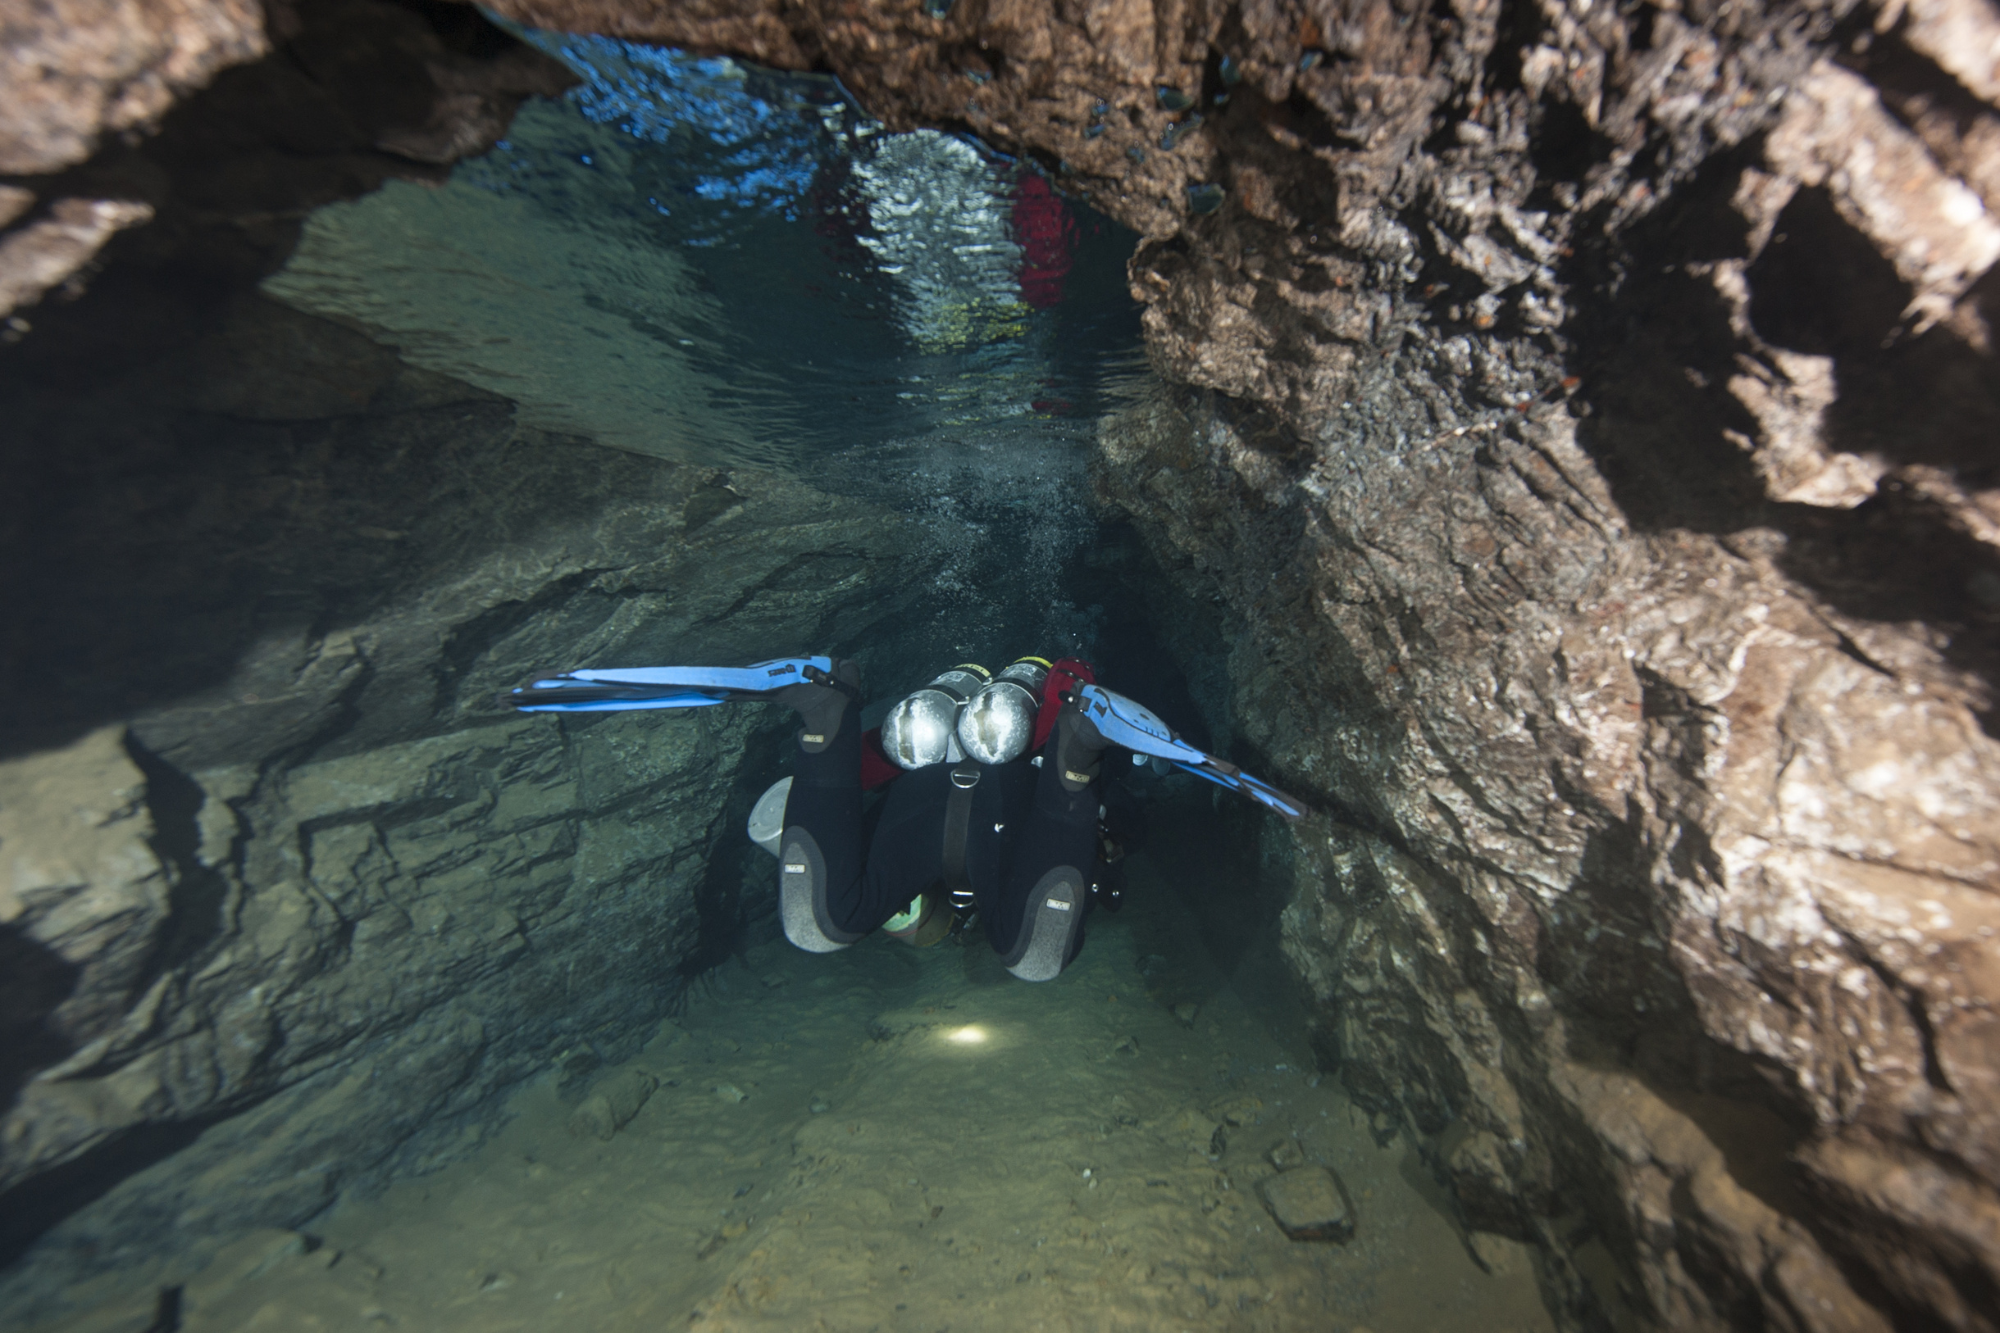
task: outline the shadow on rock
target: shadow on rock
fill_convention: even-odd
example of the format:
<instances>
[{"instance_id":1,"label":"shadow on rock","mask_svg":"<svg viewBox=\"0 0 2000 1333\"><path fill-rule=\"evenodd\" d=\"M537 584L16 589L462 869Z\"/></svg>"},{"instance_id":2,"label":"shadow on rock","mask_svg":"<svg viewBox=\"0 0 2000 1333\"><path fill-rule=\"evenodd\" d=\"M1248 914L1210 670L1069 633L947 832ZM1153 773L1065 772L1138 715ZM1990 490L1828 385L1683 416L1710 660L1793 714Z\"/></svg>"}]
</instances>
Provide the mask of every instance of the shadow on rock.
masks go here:
<instances>
[{"instance_id":1,"label":"shadow on rock","mask_svg":"<svg viewBox=\"0 0 2000 1333\"><path fill-rule=\"evenodd\" d=\"M1977 499L2000 475L1990 447L1990 424L2000 413L2000 379L1991 350L1976 346L1948 321L1918 331L1911 289L1873 244L1842 217L1825 189L1801 188L1759 225L1742 198L1745 157L1714 158L1673 207L1642 229L1618 299L1599 308L1577 345L1593 411L1579 423L1578 438L1602 470L1624 515L1643 533L1689 530L1762 545L1776 537L1778 567L1840 612L1884 624L1922 622L1940 636L1946 661L1992 685L2000 682L2000 551L1979 535L1991 526ZM1989 306L2000 279L1990 274L1963 302L1965 311ZM1981 716L1989 735L1998 726L1990 709Z\"/></svg>"},{"instance_id":2,"label":"shadow on rock","mask_svg":"<svg viewBox=\"0 0 2000 1333\"><path fill-rule=\"evenodd\" d=\"M70 1044L45 1021L75 990L80 968L8 924L0 927L0 1113L14 1105L18 1091L34 1071L55 1064L70 1053Z\"/></svg>"}]
</instances>

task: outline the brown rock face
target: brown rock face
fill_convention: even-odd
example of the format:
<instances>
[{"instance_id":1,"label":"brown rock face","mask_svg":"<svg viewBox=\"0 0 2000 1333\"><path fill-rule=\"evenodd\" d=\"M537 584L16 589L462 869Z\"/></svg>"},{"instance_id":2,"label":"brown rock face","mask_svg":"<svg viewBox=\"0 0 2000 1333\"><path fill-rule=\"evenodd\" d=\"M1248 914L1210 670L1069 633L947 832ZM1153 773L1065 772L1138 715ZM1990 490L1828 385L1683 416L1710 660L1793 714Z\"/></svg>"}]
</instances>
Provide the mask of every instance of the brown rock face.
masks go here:
<instances>
[{"instance_id":1,"label":"brown rock face","mask_svg":"<svg viewBox=\"0 0 2000 1333\"><path fill-rule=\"evenodd\" d=\"M573 80L561 66L520 45L468 10L352 0L258 6L227 0L217 4L143 2L37 6L31 15L7 18L8 58L1 66L0 178L0 315L34 306L49 291L75 296L114 233L151 220L119 257L155 265L167 256L205 269L217 286L258 276L283 261L305 211L376 187L387 178L441 179L452 162L491 147L527 95L558 93ZM19 315L7 326L10 341L27 332L30 316Z\"/></svg>"},{"instance_id":2,"label":"brown rock face","mask_svg":"<svg viewBox=\"0 0 2000 1333\"><path fill-rule=\"evenodd\" d=\"M0 126L0 174L38 174L74 165L90 155L102 135L151 128L179 97L203 85L222 68L263 55L269 49L262 6L250 0L60 0L56 3L30 4L11 1L0 14L6 32L7 56L0 63L0 103L9 108Z\"/></svg>"},{"instance_id":3,"label":"brown rock face","mask_svg":"<svg viewBox=\"0 0 2000 1333\"><path fill-rule=\"evenodd\" d=\"M1991 454L1996 152L1995 11L1971 0L1902 7L1431 3L663 5L531 1L500 6L520 20L831 68L892 125L957 125L1024 154L1149 237L1131 272L1157 365L1181 390L1107 431L1103 485L1189 592L1224 602L1243 631L1228 661L1238 725L1287 782L1335 812L1277 842L1298 880L1285 920L1290 955L1319 997L1325 1051L1364 1098L1422 1134L1473 1225L1542 1239L1570 1310L1681 1327L1993 1328L2000 1264L1995 937L2000 808L1990 727L2000 502Z\"/></svg>"}]
</instances>

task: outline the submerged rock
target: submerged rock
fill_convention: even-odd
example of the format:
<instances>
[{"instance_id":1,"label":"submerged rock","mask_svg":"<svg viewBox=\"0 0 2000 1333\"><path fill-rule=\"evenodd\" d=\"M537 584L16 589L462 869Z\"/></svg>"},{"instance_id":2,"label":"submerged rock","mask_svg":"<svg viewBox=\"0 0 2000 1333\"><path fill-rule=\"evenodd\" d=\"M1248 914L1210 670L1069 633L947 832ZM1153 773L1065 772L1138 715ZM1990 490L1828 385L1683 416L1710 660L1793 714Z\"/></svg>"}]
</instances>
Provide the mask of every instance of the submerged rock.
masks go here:
<instances>
[{"instance_id":1,"label":"submerged rock","mask_svg":"<svg viewBox=\"0 0 2000 1333\"><path fill-rule=\"evenodd\" d=\"M567 1093L585 1083L602 1065L602 1059L593 1051L587 1049L567 1050L557 1055L554 1061L557 1073L557 1088L559 1092Z\"/></svg>"},{"instance_id":2,"label":"submerged rock","mask_svg":"<svg viewBox=\"0 0 2000 1333\"><path fill-rule=\"evenodd\" d=\"M1264 1104L1261 1098L1250 1094L1242 1094L1218 1102L1210 1107L1208 1113L1210 1117L1232 1127L1252 1125L1260 1122Z\"/></svg>"},{"instance_id":3,"label":"submerged rock","mask_svg":"<svg viewBox=\"0 0 2000 1333\"><path fill-rule=\"evenodd\" d=\"M1267 1210L1290 1240L1299 1241L1345 1242L1353 1237L1355 1224L1344 1186L1329 1168L1310 1164L1284 1170L1259 1182L1258 1190Z\"/></svg>"},{"instance_id":4,"label":"submerged rock","mask_svg":"<svg viewBox=\"0 0 2000 1333\"><path fill-rule=\"evenodd\" d=\"M593 1137L607 1142L637 1115L659 1085L657 1077L644 1070L628 1069L614 1074L601 1081L593 1092L572 1113L567 1123L570 1134L579 1137Z\"/></svg>"},{"instance_id":5,"label":"submerged rock","mask_svg":"<svg viewBox=\"0 0 2000 1333\"><path fill-rule=\"evenodd\" d=\"M1306 1163L1305 1153L1296 1139L1288 1138L1278 1142L1266 1154L1267 1160L1278 1170L1283 1171L1302 1166Z\"/></svg>"}]
</instances>

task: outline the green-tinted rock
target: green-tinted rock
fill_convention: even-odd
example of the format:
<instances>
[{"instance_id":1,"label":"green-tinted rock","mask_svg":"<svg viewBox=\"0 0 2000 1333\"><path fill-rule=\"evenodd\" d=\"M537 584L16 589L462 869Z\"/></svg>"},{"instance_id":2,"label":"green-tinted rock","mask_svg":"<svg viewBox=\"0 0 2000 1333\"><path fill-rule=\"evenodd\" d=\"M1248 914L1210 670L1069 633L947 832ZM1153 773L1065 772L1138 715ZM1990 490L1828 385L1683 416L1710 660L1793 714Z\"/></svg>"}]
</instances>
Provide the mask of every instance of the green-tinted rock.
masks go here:
<instances>
[{"instance_id":1,"label":"green-tinted rock","mask_svg":"<svg viewBox=\"0 0 2000 1333\"><path fill-rule=\"evenodd\" d=\"M1345 1189L1331 1170L1322 1166L1308 1165L1285 1170L1260 1182L1259 1191L1266 1208L1290 1240L1344 1242L1354 1235L1354 1219Z\"/></svg>"}]
</instances>

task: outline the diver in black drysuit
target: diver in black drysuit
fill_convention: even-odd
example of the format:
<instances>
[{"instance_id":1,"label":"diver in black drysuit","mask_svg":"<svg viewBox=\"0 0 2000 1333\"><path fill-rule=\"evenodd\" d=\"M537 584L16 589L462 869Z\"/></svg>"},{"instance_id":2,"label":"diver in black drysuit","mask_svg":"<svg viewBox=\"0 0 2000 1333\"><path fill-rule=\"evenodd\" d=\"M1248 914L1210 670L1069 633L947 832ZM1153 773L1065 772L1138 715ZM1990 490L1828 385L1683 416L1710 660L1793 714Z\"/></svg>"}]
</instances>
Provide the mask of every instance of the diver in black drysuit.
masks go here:
<instances>
[{"instance_id":1,"label":"diver in black drysuit","mask_svg":"<svg viewBox=\"0 0 2000 1333\"><path fill-rule=\"evenodd\" d=\"M831 686L799 683L771 696L799 711L803 720L780 846L781 902L787 936L798 946L821 953L851 945L938 886L969 892L994 948L1013 975L1026 980L1052 980L1080 951L1099 839L1101 734L1074 706L1066 703L1044 745L1039 768L1025 755L1002 764L940 763L906 773L893 781L865 850L859 673L852 663L836 663ZM950 845L947 832L962 828L962 846Z\"/></svg>"}]
</instances>

